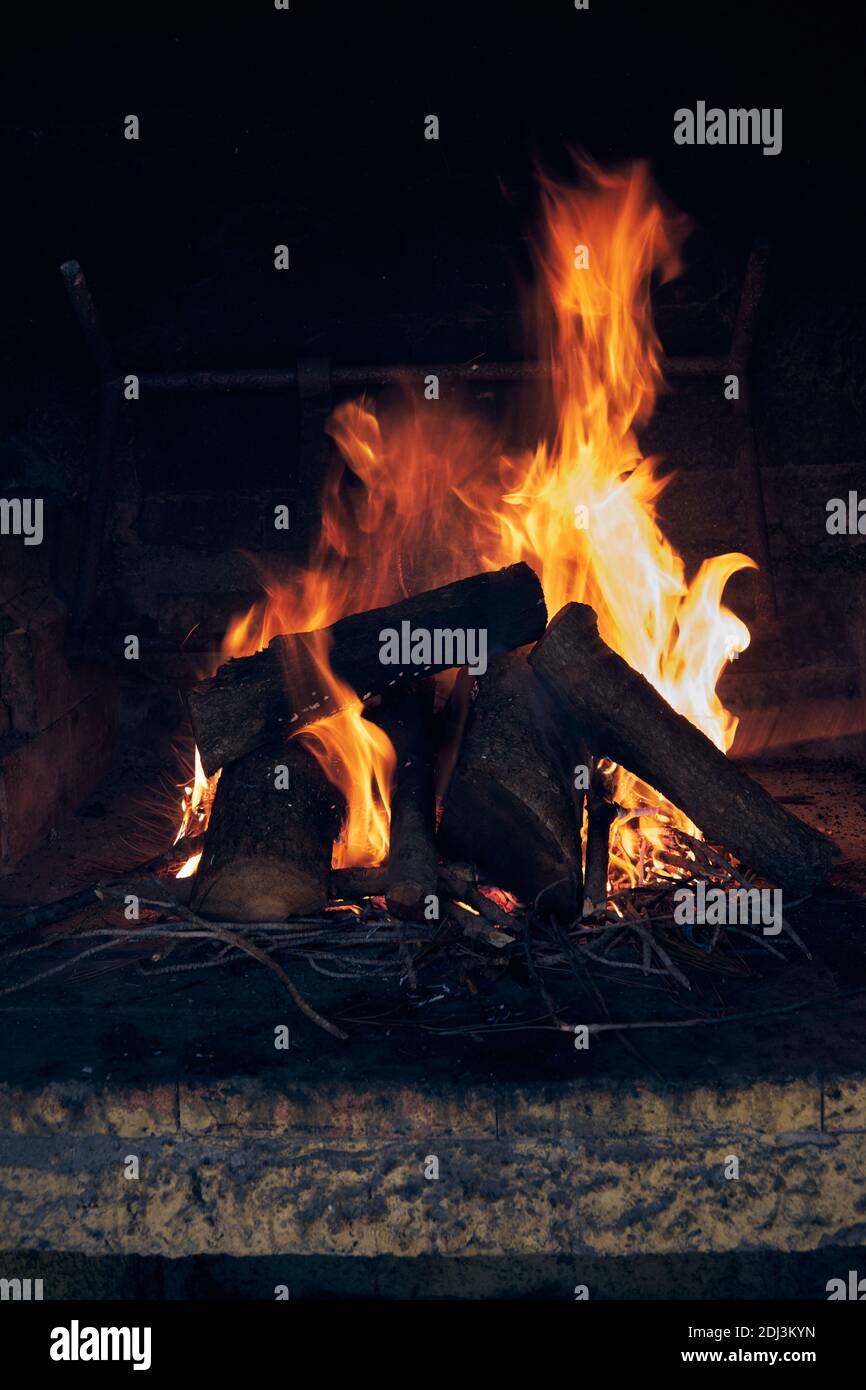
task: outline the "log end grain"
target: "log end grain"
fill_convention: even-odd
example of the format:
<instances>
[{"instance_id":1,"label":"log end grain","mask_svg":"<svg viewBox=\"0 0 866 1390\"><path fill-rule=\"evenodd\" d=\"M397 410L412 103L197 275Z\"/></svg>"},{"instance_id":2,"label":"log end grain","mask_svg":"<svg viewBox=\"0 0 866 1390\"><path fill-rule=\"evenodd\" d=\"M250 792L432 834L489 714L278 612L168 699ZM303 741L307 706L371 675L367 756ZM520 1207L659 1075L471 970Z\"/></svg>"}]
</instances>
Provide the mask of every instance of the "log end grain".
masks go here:
<instances>
[{"instance_id":1,"label":"log end grain","mask_svg":"<svg viewBox=\"0 0 866 1390\"><path fill-rule=\"evenodd\" d=\"M319 911L328 900L321 873L263 858L252 860L227 857L216 872L203 879L201 890L193 895L193 909L202 916L216 920L236 922L255 922L278 921ZM331 853L329 844L327 858L329 866Z\"/></svg>"},{"instance_id":2,"label":"log end grain","mask_svg":"<svg viewBox=\"0 0 866 1390\"><path fill-rule=\"evenodd\" d=\"M258 749L222 770L193 890L192 907L203 915L238 922L281 920L319 910L328 900L333 841L339 831L343 807L339 795L307 747L295 740L281 746Z\"/></svg>"}]
</instances>

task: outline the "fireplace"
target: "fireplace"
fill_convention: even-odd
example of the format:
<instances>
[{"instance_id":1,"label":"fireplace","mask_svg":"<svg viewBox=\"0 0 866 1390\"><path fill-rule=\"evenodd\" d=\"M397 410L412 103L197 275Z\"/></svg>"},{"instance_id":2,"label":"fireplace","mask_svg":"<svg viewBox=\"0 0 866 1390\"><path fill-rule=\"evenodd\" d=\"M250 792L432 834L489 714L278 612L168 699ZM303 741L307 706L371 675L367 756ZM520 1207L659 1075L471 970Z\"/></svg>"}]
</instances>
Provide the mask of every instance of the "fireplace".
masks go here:
<instances>
[{"instance_id":1,"label":"fireplace","mask_svg":"<svg viewBox=\"0 0 866 1390\"><path fill-rule=\"evenodd\" d=\"M12 746L6 760L8 868L97 783L111 754L115 681L94 674L93 657L108 651L121 671L187 662L184 694L195 744L177 823L178 881L194 879L191 904L216 919L261 922L299 917L357 897L382 900L405 920L440 922L439 868L470 886L449 909L503 927L503 893L577 923L603 912L607 893L679 888L672 867L725 871L720 849L738 855L729 887L747 891L755 876L804 893L828 879L838 851L716 753L747 748L809 744L809 730L861 749L862 672L856 636L821 666L794 664L774 555L753 410L753 342L770 265L770 247L756 244L746 258L727 351L664 355L653 313L650 288L681 276L688 221L660 198L644 163L611 172L578 157L566 182L540 174L523 361L341 366L308 357L292 368L147 370L119 361L78 262L66 261L60 271L99 380L97 433L69 616L42 575L46 601L6 641ZM297 473L308 502L298 525L297 484L255 499L254 546L241 549L243 522L205 501L235 543L228 562L259 594L244 612L237 592L195 592L213 580L186 576L191 561L152 568L173 502L156 494L121 503L111 486L127 415L203 400L236 409L291 394L298 417ZM672 510L672 529L685 535L684 556L667 535L663 498L677 495L676 476L638 443L663 391L672 412L678 383L698 384L728 407L728 477L708 471L701 519ZM740 503L734 521L752 551L700 556L718 486L733 487ZM174 499L179 546L206 572L219 558L203 514L198 522ZM724 601L731 580L763 646L742 682L729 670L751 645L750 627ZM761 693L738 717L721 696L730 687L735 708L750 677ZM110 586L99 562L110 542L121 566ZM782 710L766 697L773 676L789 685ZM827 699L796 701L811 680L833 692ZM712 862L696 845L705 833L717 845ZM54 793L42 786L49 769L59 774ZM58 755L55 712L67 743ZM17 564L28 573L27 536Z\"/></svg>"},{"instance_id":2,"label":"fireplace","mask_svg":"<svg viewBox=\"0 0 866 1390\"><path fill-rule=\"evenodd\" d=\"M607 140L590 121L551 121L535 151L510 160L504 135L480 193L426 116L419 139L436 164L406 195L409 222L442 217L410 254L386 234L400 200L391 177L354 254L344 246L323 135L291 212L265 177L285 134L255 110L244 127L221 111L203 167L221 170L227 140L242 164L231 197L207 189L208 227L180 197L195 141L168 157L169 117L155 113L163 153L120 131L147 190L171 189L178 235L148 212L153 260L128 258L80 208L116 173L116 149L94 170L49 167L59 231L38 241L36 317L63 349L48 372L28 336L19 402L8 396L0 625L0 999L23 1027L7 1048L0 1132L45 1145L61 1193L84 1151L97 1217L80 1225L42 1212L27 1155L10 1158L8 1246L81 1255L414 1258L655 1257L847 1250L862 1241L860 1180L823 1169L813 1211L801 1186L777 1211L770 1200L806 1146L838 1146L853 1173L864 1131L862 1081L848 1053L862 1035L866 669L864 641L861 268L840 232L837 264L818 273L787 217L798 197L817 208L807 152L762 195L757 172L784 157L749 149L750 165L698 166L669 134ZM112 1235L106 1134L159 1161L186 1223L179 1238L146 1199ZM717 1219L713 1153L720 1146L745 1162L772 1151L758 1236L744 1207ZM269 1183L278 1145L311 1158L324 1197L293 1177L284 1228L244 1243L273 1211ZM430 1193L448 1165L464 1201L415 1221L403 1198L419 1172ZM635 1144L661 1218L647 1218L627 1145ZM253 1134L249 1171L229 1198L243 1133ZM555 1214L578 1191L581 1240ZM364 176L345 169L348 203L363 207ZM503 1165L502 1191L485 1187L488 1152ZM608 1170L613 1196L606 1215L592 1195ZM126 167L117 186L133 208L137 176ZM361 1210L372 1170L382 1210Z\"/></svg>"}]
</instances>

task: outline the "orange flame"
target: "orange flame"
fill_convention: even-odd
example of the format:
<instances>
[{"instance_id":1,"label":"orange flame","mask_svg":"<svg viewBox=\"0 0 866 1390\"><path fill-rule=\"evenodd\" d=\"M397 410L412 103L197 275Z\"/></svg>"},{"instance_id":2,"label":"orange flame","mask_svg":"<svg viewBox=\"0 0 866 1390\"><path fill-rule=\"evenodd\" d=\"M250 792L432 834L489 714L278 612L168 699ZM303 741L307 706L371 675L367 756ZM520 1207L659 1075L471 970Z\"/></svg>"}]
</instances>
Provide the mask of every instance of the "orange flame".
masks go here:
<instances>
[{"instance_id":1,"label":"orange flame","mask_svg":"<svg viewBox=\"0 0 866 1390\"><path fill-rule=\"evenodd\" d=\"M362 700L331 671L326 642L321 630L352 609L349 605L351 590L343 573L322 542L319 563L298 574L295 584L268 587L267 597L231 624L223 645L222 658L246 655L264 648L274 636L289 632L312 632L310 647L322 684L319 693L324 708L326 694L343 709L294 735L305 743L346 801L346 821L332 856L333 867L377 866L386 859L389 845L391 781L396 756L386 733L364 716ZM198 797L212 803L217 778L204 778L197 749L194 798L200 772L206 788ZM195 873L199 856L185 864L178 877Z\"/></svg>"},{"instance_id":2,"label":"orange flame","mask_svg":"<svg viewBox=\"0 0 866 1390\"><path fill-rule=\"evenodd\" d=\"M726 662L749 645L748 628L720 602L730 575L755 563L744 554L726 554L705 562L689 585L683 562L658 527L655 504L667 482L657 478L654 460L642 456L633 428L649 419L661 383L660 345L652 323L649 289L653 271L666 280L680 271L678 250L687 229L683 219L663 215L644 164L613 175L584 164L586 184L580 191L543 183L544 224L537 255L544 282L534 310L541 354L550 362L554 429L528 459L507 459L503 470L511 483L500 518L504 557L528 559L538 567L551 614L571 599L587 602L597 611L601 636L660 691L667 701L727 752L738 723L723 707L714 689ZM620 773L616 796L626 804L656 803L663 821L694 829L682 814L635 778ZM639 859L638 835L621 825L620 836L629 862ZM648 839L659 847L661 834L649 827Z\"/></svg>"},{"instance_id":3,"label":"orange flame","mask_svg":"<svg viewBox=\"0 0 866 1390\"><path fill-rule=\"evenodd\" d=\"M659 342L651 318L650 277L676 275L686 221L663 213L644 164L610 174L584 162L580 189L542 181L543 222L535 253L540 275L532 306L532 332L540 358L549 365L550 386L535 386L547 420L539 443L523 455L508 452L475 407L409 394L380 402L350 401L335 409L328 427L335 448L323 491L320 534L307 566L286 581L265 580L265 598L230 627L223 655L249 655L281 632L314 631L353 613L483 570L526 559L540 574L551 616L567 601L586 601L598 612L601 636L723 750L730 747L737 725L714 691L725 662L748 646L748 629L720 600L730 575L754 563L743 554L724 555L705 562L689 584L682 560L658 527L656 502L667 483L657 476L655 460L642 456L634 430L649 418L662 382ZM348 800L347 822L333 857L337 865L380 864L387 853L393 748L356 699L342 713L320 721L301 735ZM619 823L620 864L633 879L644 871L666 823L688 824L682 815L651 790L619 770L616 795L623 804L657 808L658 826L636 816ZM213 792L198 764L189 806L208 808ZM339 690L323 647L317 654L323 694Z\"/></svg>"},{"instance_id":4,"label":"orange flame","mask_svg":"<svg viewBox=\"0 0 866 1390\"><path fill-rule=\"evenodd\" d=\"M524 555L538 565L551 614L571 599L587 602L597 611L601 637L658 688L668 701L727 749L736 728L714 693L725 660L748 644L748 629L721 605L721 593L730 575L753 562L745 555L725 555L704 563L692 585L686 583L683 562L657 526L655 503L667 483L657 478L653 460L642 456L632 427L649 419L661 381L660 347L651 319L649 284L654 269L667 279L679 270L677 250L686 228L681 219L665 219L653 196L647 169L638 164L622 175L606 175L586 165L591 187L580 192L544 184L545 228L538 255L547 286L537 311L542 350L550 361L556 422L551 443L541 443L529 460L508 461L506 468L514 482L504 499L510 510L502 514L503 550L512 560Z\"/></svg>"},{"instance_id":5,"label":"orange flame","mask_svg":"<svg viewBox=\"0 0 866 1390\"><path fill-rule=\"evenodd\" d=\"M175 844L183 837L198 827L206 828L219 776L219 771L210 779L204 773L197 747L195 753L193 777L190 784L185 786L181 804L181 820L175 839ZM197 869L201 856L201 850L188 858L176 875L177 878L191 877Z\"/></svg>"}]
</instances>

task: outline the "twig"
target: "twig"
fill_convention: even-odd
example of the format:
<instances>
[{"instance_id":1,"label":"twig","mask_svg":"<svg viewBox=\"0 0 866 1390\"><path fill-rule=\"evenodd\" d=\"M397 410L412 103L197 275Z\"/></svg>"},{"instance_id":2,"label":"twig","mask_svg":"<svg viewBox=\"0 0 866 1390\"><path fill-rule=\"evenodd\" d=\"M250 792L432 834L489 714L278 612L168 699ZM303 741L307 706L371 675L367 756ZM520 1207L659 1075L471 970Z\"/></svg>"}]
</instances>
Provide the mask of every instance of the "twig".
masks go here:
<instances>
[{"instance_id":1,"label":"twig","mask_svg":"<svg viewBox=\"0 0 866 1390\"><path fill-rule=\"evenodd\" d=\"M177 902L142 897L139 904L149 907L168 908L176 912L185 922L193 924L198 930L194 932L187 930L179 934L189 938L201 937L220 940L225 944L254 958L273 972L284 986L301 1012L312 1022L340 1040L346 1040L348 1035L322 1016L306 1001L285 970L262 949L245 936L220 924L207 921ZM138 927L97 929L96 935L109 935L109 940L76 956L72 962L66 961L22 983L2 989L0 995L15 992L70 967L86 957L111 946L119 937L128 941L153 936L169 936L174 934L161 925L149 925ZM94 891L100 900L123 896L123 885L99 884Z\"/></svg>"},{"instance_id":2,"label":"twig","mask_svg":"<svg viewBox=\"0 0 866 1390\"><path fill-rule=\"evenodd\" d=\"M499 907L484 894L480 890L474 882L465 878L451 867L440 866L438 877L440 884L448 896L456 900L466 902L488 921L499 927L509 924L512 915L503 908Z\"/></svg>"},{"instance_id":3,"label":"twig","mask_svg":"<svg viewBox=\"0 0 866 1390\"><path fill-rule=\"evenodd\" d=\"M483 941L498 951L513 943L515 938L504 930L500 930L479 913L474 912L458 903L450 903L449 908L449 915L461 926L463 935L471 939Z\"/></svg>"},{"instance_id":4,"label":"twig","mask_svg":"<svg viewBox=\"0 0 866 1390\"><path fill-rule=\"evenodd\" d=\"M657 938L644 926L637 922L633 922L632 927L641 940L648 943L651 952L655 954L666 968L669 974L686 990L691 990L691 985L686 976L674 964L669 955L660 944Z\"/></svg>"},{"instance_id":5,"label":"twig","mask_svg":"<svg viewBox=\"0 0 866 1390\"><path fill-rule=\"evenodd\" d=\"M3 940L8 940L20 932L52 924L65 919L92 905L98 900L100 883L87 888L43 906L29 909L15 917L0 922ZM165 866L188 856L196 851L195 845L200 835L183 838L168 850L163 851L121 876L126 878Z\"/></svg>"},{"instance_id":6,"label":"twig","mask_svg":"<svg viewBox=\"0 0 866 1390\"><path fill-rule=\"evenodd\" d=\"M236 947L260 962L273 972L285 987L298 1008L307 1018L325 1031L341 1040L348 1040L348 1035L320 1014L308 1003L284 969L261 949L245 937L226 929L215 923L209 923L190 910L177 904L176 909L181 917L201 928L209 929L214 936L228 944Z\"/></svg>"},{"instance_id":7,"label":"twig","mask_svg":"<svg viewBox=\"0 0 866 1390\"><path fill-rule=\"evenodd\" d=\"M594 995L606 1018L611 1019L607 1002L599 985L588 968L582 956L585 949L578 951L565 933L560 929L555 928L559 937L564 943L568 952L568 963L578 982L589 988ZM623 1048L641 1063L645 1064L646 1060L631 1040L619 1032L617 1035ZM653 1064L648 1063L660 1078L661 1074Z\"/></svg>"},{"instance_id":8,"label":"twig","mask_svg":"<svg viewBox=\"0 0 866 1390\"><path fill-rule=\"evenodd\" d=\"M417 979L410 947L406 935L404 925L401 921L399 933L399 951L401 960L405 968L405 977L408 981L411 992L417 991Z\"/></svg>"},{"instance_id":9,"label":"twig","mask_svg":"<svg viewBox=\"0 0 866 1390\"><path fill-rule=\"evenodd\" d=\"M860 995L866 990L866 985L841 991L824 1001L813 999L798 1000L788 1005L778 1006L763 1010L743 1012L722 1017L695 1018L675 1021L614 1022L583 1024L591 1035L604 1032L640 1029L672 1029L704 1025L711 1026L758 1019L797 1011L824 1002ZM490 1025L476 1024L452 1028L439 1028L432 1025L418 1025L426 1031L447 1035L515 1031L556 1031L573 1035L575 1025L562 1023L558 1027L549 1023L531 1022L517 1022ZM390 1021L389 1027L399 1026L398 1022Z\"/></svg>"},{"instance_id":10,"label":"twig","mask_svg":"<svg viewBox=\"0 0 866 1390\"><path fill-rule=\"evenodd\" d=\"M523 942L529 974L538 989L549 1016L554 1022L559 1023L560 1021L556 1006L540 977L533 958L531 944L532 930L531 925L524 934Z\"/></svg>"}]
</instances>

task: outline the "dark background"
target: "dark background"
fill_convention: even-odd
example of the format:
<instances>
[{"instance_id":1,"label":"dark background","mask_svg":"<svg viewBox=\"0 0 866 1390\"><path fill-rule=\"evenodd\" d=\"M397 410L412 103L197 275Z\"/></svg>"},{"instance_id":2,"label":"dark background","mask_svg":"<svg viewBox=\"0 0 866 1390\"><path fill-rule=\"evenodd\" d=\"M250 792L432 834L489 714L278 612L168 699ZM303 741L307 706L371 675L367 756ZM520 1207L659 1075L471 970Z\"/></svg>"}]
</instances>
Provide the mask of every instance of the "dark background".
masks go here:
<instances>
[{"instance_id":1,"label":"dark background","mask_svg":"<svg viewBox=\"0 0 866 1390\"><path fill-rule=\"evenodd\" d=\"M5 196L0 228L0 483L45 496L58 593L72 593L96 433L96 374L57 274L64 259L80 261L123 371L191 366L292 366L303 355L349 364L493 360L527 355L518 314L537 214L536 169L568 174L571 150L583 150L604 166L640 156L649 160L663 196L692 219L684 277L653 292L656 321L667 353L726 353L750 247L759 236L772 244L769 280L753 353L753 412L782 617L798 662L804 622L823 662L850 664L859 638L853 583L860 584L866 548L826 536L824 507L866 472L866 296L861 13L840 4L714 6L591 0L588 12L565 0L525 3L356 4L293 0L287 13L266 0L229 4L43 6L25 21L6 19L0 75L0 165ZM146 398L124 412L112 453L110 504L96 619L185 631L197 623L218 633L260 584L240 552L287 549L300 560L318 523L319 454L332 397L306 425L291 393ZM707 554L750 547L749 517L734 476L734 416L715 379L674 382L639 441L679 478L663 499L662 523L692 572ZM783 150L775 157L756 146L676 146L673 112L697 104L783 108ZM731 582L731 604L751 622L754 579L748 574ZM292 506L292 531L283 544L268 525L274 497ZM478 414L508 409L507 392L487 391L471 401ZM290 246L291 270L274 270L274 246ZM124 139L124 116L140 117L140 140ZM439 116L440 140L424 139L424 118Z\"/></svg>"},{"instance_id":2,"label":"dark background","mask_svg":"<svg viewBox=\"0 0 866 1390\"><path fill-rule=\"evenodd\" d=\"M0 359L7 422L27 400L20 387L50 372L92 379L56 275L65 257L81 261L113 337L156 322L166 294L211 282L224 315L195 308L170 336L147 341L152 366L165 365L174 345L182 358L241 363L323 345L338 361L372 357L376 343L335 324L385 318L393 312L473 314L483 324L512 310L533 204L532 174L537 157L555 169L571 144L605 163L636 155L650 158L662 189L724 250L739 255L758 232L772 237L779 265L795 266L790 292L863 299L862 13L843 5L687 5L596 0L582 13L567 0L526 3L341 4L292 0L290 12L276 11L271 0L231 4L41 6L25 23L7 12L2 43L3 317ZM759 148L682 148L673 142L673 111L702 99L709 104L784 108L783 153L766 158ZM271 250L278 241L291 246L292 271L275 276ZM123 117L133 111L142 121L138 143L123 139ZM430 112L441 118L440 141L423 140L423 119ZM501 346L494 333L476 344L476 351ZM248 303L242 326L232 288Z\"/></svg>"}]
</instances>

